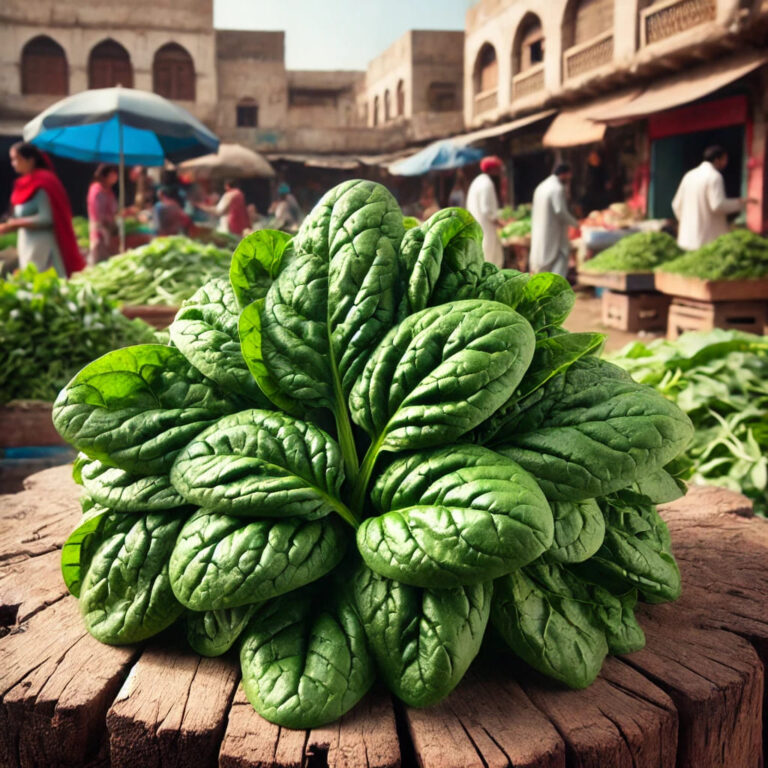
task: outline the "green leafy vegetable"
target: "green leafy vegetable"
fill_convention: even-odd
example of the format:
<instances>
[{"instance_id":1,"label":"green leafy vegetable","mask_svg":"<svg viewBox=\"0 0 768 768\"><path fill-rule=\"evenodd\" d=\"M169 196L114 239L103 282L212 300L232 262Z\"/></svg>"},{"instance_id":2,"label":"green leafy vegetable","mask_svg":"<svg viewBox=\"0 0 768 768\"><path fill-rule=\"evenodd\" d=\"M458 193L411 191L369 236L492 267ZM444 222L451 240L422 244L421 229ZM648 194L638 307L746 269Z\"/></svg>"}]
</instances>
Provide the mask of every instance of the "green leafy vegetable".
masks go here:
<instances>
[{"instance_id":1,"label":"green leafy vegetable","mask_svg":"<svg viewBox=\"0 0 768 768\"><path fill-rule=\"evenodd\" d=\"M244 237L233 253L229 276L233 291L240 308L243 308L254 301L265 296L269 287L279 272L283 258L290 247L292 240L291 235L275 230L260 230Z\"/></svg>"},{"instance_id":2,"label":"green leafy vegetable","mask_svg":"<svg viewBox=\"0 0 768 768\"><path fill-rule=\"evenodd\" d=\"M210 657L220 656L228 651L235 643L258 606L247 605L241 607L211 611L197 612L188 612L186 616L186 634L188 642L194 650L202 655Z\"/></svg>"},{"instance_id":3,"label":"green leafy vegetable","mask_svg":"<svg viewBox=\"0 0 768 768\"><path fill-rule=\"evenodd\" d=\"M639 232L623 238L616 243L582 265L581 270L588 272L652 272L656 267L679 257L683 252L671 236L663 232Z\"/></svg>"}]
</instances>

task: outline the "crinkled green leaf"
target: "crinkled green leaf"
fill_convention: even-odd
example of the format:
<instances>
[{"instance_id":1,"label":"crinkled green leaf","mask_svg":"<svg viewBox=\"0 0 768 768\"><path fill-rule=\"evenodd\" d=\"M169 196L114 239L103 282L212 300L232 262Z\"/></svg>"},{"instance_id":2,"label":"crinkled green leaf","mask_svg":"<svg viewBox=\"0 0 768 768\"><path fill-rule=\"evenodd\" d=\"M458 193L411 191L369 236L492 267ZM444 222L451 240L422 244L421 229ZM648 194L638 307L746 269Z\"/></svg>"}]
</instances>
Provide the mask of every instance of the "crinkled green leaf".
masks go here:
<instances>
[{"instance_id":1,"label":"crinkled green leaf","mask_svg":"<svg viewBox=\"0 0 768 768\"><path fill-rule=\"evenodd\" d=\"M175 599L170 583L168 572L169 556L186 517L175 510L140 516L123 516L113 529L100 533L98 545L94 550L80 590L80 607L87 630L101 642L112 644L134 643L154 635L172 624L183 613L183 606Z\"/></svg>"},{"instance_id":2,"label":"crinkled green leaf","mask_svg":"<svg viewBox=\"0 0 768 768\"><path fill-rule=\"evenodd\" d=\"M256 609L258 605L248 605L240 607L210 611L199 612L191 611L186 614L186 634L189 644L196 652L208 657L220 656L228 651L239 637Z\"/></svg>"},{"instance_id":3,"label":"crinkled green leaf","mask_svg":"<svg viewBox=\"0 0 768 768\"><path fill-rule=\"evenodd\" d=\"M89 364L79 372L59 395L53 407L53 422L60 434L79 450L93 458L136 474L153 475L168 471L178 453L193 437L218 418L238 409L237 403L226 396L187 361L177 348L158 345L141 345L113 351Z\"/></svg>"},{"instance_id":4,"label":"crinkled green leaf","mask_svg":"<svg viewBox=\"0 0 768 768\"><path fill-rule=\"evenodd\" d=\"M231 285L238 304L242 308L256 300L264 297L273 281L278 275L286 249L290 249L292 236L282 231L263 229L244 236L233 253L229 276Z\"/></svg>"},{"instance_id":5,"label":"crinkled green leaf","mask_svg":"<svg viewBox=\"0 0 768 768\"><path fill-rule=\"evenodd\" d=\"M187 504L183 497L174 489L167 475L138 476L117 468L109 467L97 460L85 458L80 471L84 488L93 500L115 511L136 513L162 510L180 507Z\"/></svg>"},{"instance_id":6,"label":"crinkled green leaf","mask_svg":"<svg viewBox=\"0 0 768 768\"><path fill-rule=\"evenodd\" d=\"M685 490L681 488L677 480L664 469L659 469L638 478L630 487L630 490L645 497L653 504L662 504L671 502L685 495Z\"/></svg>"},{"instance_id":7,"label":"crinkled green leaf","mask_svg":"<svg viewBox=\"0 0 768 768\"><path fill-rule=\"evenodd\" d=\"M270 407L271 403L264 395L251 374L241 352L238 328L239 307L232 288L226 279L220 278L207 283L183 303L169 329L171 340L193 366L226 391L245 398L249 402L259 407Z\"/></svg>"},{"instance_id":8,"label":"crinkled green leaf","mask_svg":"<svg viewBox=\"0 0 768 768\"><path fill-rule=\"evenodd\" d=\"M256 517L301 517L315 520L335 511L349 517L347 510L339 499L344 475L341 453L335 441L314 425L280 413L253 409L222 418L190 442L179 454L171 471L171 482L188 502L223 514Z\"/></svg>"},{"instance_id":9,"label":"crinkled green leaf","mask_svg":"<svg viewBox=\"0 0 768 768\"><path fill-rule=\"evenodd\" d=\"M620 603L621 609L620 619L618 624L606 629L606 636L610 653L616 655L630 654L645 647L645 635L635 616L634 610L637 602L637 594L636 590L631 590L617 597Z\"/></svg>"},{"instance_id":10,"label":"crinkled green leaf","mask_svg":"<svg viewBox=\"0 0 768 768\"><path fill-rule=\"evenodd\" d=\"M489 616L493 587L491 582L469 586L446 589L420 589L381 576L362 565L355 577L356 602L371 649L381 674L390 690L410 706L428 706L441 700L458 684L480 649Z\"/></svg>"},{"instance_id":11,"label":"crinkled green leaf","mask_svg":"<svg viewBox=\"0 0 768 768\"><path fill-rule=\"evenodd\" d=\"M482 273L483 260L481 227L466 210L459 208L447 208L437 212L421 226L408 230L402 242L400 255L407 281L406 295L407 311L400 310L402 316L420 311L427 307L466 298L473 298Z\"/></svg>"},{"instance_id":12,"label":"crinkled green leaf","mask_svg":"<svg viewBox=\"0 0 768 768\"><path fill-rule=\"evenodd\" d=\"M358 550L369 567L380 574L416 586L442 588L481 583L505 574L535 559L551 545L553 537L552 513L544 496L533 478L512 461L480 446L461 445L411 454L395 460L379 477L371 493L372 503L384 514L366 519L359 528L357 536Z\"/></svg>"},{"instance_id":13,"label":"crinkled green leaf","mask_svg":"<svg viewBox=\"0 0 768 768\"><path fill-rule=\"evenodd\" d=\"M605 522L602 512L594 498L575 502L563 501L550 502L554 519L554 542L546 554L546 559L562 563L573 563L582 562L593 556L601 546L605 535Z\"/></svg>"},{"instance_id":14,"label":"crinkled green leaf","mask_svg":"<svg viewBox=\"0 0 768 768\"><path fill-rule=\"evenodd\" d=\"M313 728L336 720L353 707L368 691L375 678L375 667L367 645L364 631L348 591L337 589L330 594L309 589L291 593L268 603L257 610L244 634L240 655L244 690L249 700L259 714L269 721L285 727L299 729Z\"/></svg>"},{"instance_id":15,"label":"crinkled green leaf","mask_svg":"<svg viewBox=\"0 0 768 768\"><path fill-rule=\"evenodd\" d=\"M568 281L561 276L553 273L540 273L531 276L524 286L522 297L515 308L531 325L538 332L552 326L560 326L568 316L575 301L575 295Z\"/></svg>"},{"instance_id":16,"label":"crinkled green leaf","mask_svg":"<svg viewBox=\"0 0 768 768\"><path fill-rule=\"evenodd\" d=\"M528 323L514 311L499 303L480 300L466 300L429 308L407 318L389 333L370 358L350 397L350 408L353 420L364 428L374 442L372 453L420 448L452 442L490 416L511 396L530 363L534 349L534 336Z\"/></svg>"},{"instance_id":17,"label":"crinkled green leaf","mask_svg":"<svg viewBox=\"0 0 768 768\"><path fill-rule=\"evenodd\" d=\"M531 278L531 275L511 269L488 269L494 265L484 264L486 270L476 288L475 298L496 301L515 309L522 300L524 295L525 287Z\"/></svg>"},{"instance_id":18,"label":"crinkled green leaf","mask_svg":"<svg viewBox=\"0 0 768 768\"><path fill-rule=\"evenodd\" d=\"M85 496L87 503L83 505L83 516L76 527L69 535L62 547L61 558L61 568L63 579L67 588L72 595L79 597L83 578L87 569L92 552L92 543L98 539L98 535L105 526L114 526L118 521L118 516L110 513L109 509L93 503L89 496Z\"/></svg>"},{"instance_id":19,"label":"crinkled green leaf","mask_svg":"<svg viewBox=\"0 0 768 768\"><path fill-rule=\"evenodd\" d=\"M491 443L494 449L516 461L535 477L549 499L557 500L576 500L604 495L625 487L640 477L662 467L685 448L692 434L690 419L672 403L650 388L636 383L617 367L595 358L587 357L577 361L562 374L551 379L521 405L517 418L507 423Z\"/></svg>"},{"instance_id":20,"label":"crinkled green leaf","mask_svg":"<svg viewBox=\"0 0 768 768\"><path fill-rule=\"evenodd\" d=\"M262 601L293 590L320 578L336 567L343 557L347 543L346 526L335 516L312 521L297 518L249 520L201 510L192 516L181 531L170 558L170 577L175 596L188 608L199 611L236 607Z\"/></svg>"}]
</instances>

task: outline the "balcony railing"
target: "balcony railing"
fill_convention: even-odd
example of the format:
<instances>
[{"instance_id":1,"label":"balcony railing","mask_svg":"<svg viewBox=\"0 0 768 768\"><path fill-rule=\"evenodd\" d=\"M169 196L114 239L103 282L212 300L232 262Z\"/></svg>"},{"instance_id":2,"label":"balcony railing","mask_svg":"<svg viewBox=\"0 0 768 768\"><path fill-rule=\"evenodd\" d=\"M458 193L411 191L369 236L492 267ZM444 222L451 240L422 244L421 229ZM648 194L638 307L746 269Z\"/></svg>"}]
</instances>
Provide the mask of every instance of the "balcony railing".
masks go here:
<instances>
[{"instance_id":1,"label":"balcony railing","mask_svg":"<svg viewBox=\"0 0 768 768\"><path fill-rule=\"evenodd\" d=\"M654 5L641 11L641 41L643 46L663 40L703 23L716 20L716 0L668 0L663 3Z\"/></svg>"},{"instance_id":2,"label":"balcony railing","mask_svg":"<svg viewBox=\"0 0 768 768\"><path fill-rule=\"evenodd\" d=\"M512 100L519 99L529 96L538 92L543 91L545 82L544 77L544 67L543 63L539 63L525 71L513 76L512 81Z\"/></svg>"},{"instance_id":3,"label":"balcony railing","mask_svg":"<svg viewBox=\"0 0 768 768\"><path fill-rule=\"evenodd\" d=\"M580 45L567 49L563 55L563 61L564 79L570 79L612 63L614 54L614 39L612 31L608 31Z\"/></svg>"},{"instance_id":4,"label":"balcony railing","mask_svg":"<svg viewBox=\"0 0 768 768\"><path fill-rule=\"evenodd\" d=\"M498 88L494 88L476 94L474 98L474 117L496 108L498 105Z\"/></svg>"}]
</instances>

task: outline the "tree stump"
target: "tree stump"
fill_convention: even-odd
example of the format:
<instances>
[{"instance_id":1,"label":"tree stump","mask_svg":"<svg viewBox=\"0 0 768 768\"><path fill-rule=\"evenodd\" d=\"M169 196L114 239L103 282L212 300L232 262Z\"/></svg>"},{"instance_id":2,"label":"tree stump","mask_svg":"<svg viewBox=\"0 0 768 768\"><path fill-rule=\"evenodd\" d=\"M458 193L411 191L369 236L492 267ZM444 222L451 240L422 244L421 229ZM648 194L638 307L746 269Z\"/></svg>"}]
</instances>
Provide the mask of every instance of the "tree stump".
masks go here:
<instances>
[{"instance_id":1,"label":"tree stump","mask_svg":"<svg viewBox=\"0 0 768 768\"><path fill-rule=\"evenodd\" d=\"M737 494L714 488L692 488L687 497L662 509L683 575L683 595L676 604L644 607L638 613L648 641L644 651L606 661L599 679L585 691L570 691L526 668L507 653L485 653L476 661L459 687L443 703L428 709L410 709L378 687L338 723L309 731L293 731L270 724L254 713L240 685L236 652L217 659L203 659L181 645L172 630L142 645L118 648L101 645L84 631L75 600L67 595L59 570L59 548L79 517L78 489L69 479L69 467L57 467L29 477L22 492L0 496L0 765L49 768L126 766L220 768L485 768L760 768L763 763L764 664L768 658L768 521L752 517L748 501Z\"/></svg>"}]
</instances>

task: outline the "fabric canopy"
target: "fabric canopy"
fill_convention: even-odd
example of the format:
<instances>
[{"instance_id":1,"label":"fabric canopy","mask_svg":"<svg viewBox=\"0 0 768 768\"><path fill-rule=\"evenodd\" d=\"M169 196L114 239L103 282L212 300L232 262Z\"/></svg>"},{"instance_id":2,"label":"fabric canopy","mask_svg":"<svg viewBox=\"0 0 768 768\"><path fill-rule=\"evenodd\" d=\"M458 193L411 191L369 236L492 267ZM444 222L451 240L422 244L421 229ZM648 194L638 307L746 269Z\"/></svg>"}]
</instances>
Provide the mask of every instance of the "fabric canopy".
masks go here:
<instances>
[{"instance_id":1,"label":"fabric canopy","mask_svg":"<svg viewBox=\"0 0 768 768\"><path fill-rule=\"evenodd\" d=\"M260 154L239 144L221 143L217 153L210 154L183 162L179 166L180 170L196 173L213 178L222 178L226 177L243 178L259 177L268 178L276 176L274 170L267 160Z\"/></svg>"},{"instance_id":2,"label":"fabric canopy","mask_svg":"<svg viewBox=\"0 0 768 768\"><path fill-rule=\"evenodd\" d=\"M622 106L638 95L638 89L624 92L614 96L594 101L587 105L562 110L553 121L544 136L542 142L544 146L553 147L572 147L602 141L606 130L606 125L601 122L595 122L590 116L595 113L608 114Z\"/></svg>"},{"instance_id":3,"label":"fabric canopy","mask_svg":"<svg viewBox=\"0 0 768 768\"><path fill-rule=\"evenodd\" d=\"M549 109L508 122L456 136L452 137L451 141L460 146L466 146L481 140L502 135L516 131L522 128L540 121L555 114L558 111L554 109Z\"/></svg>"},{"instance_id":4,"label":"fabric canopy","mask_svg":"<svg viewBox=\"0 0 768 768\"><path fill-rule=\"evenodd\" d=\"M731 59L684 72L655 82L635 98L620 105L592 110L589 118L605 123L620 123L677 107L704 97L746 75L768 61L768 57L763 53L752 52Z\"/></svg>"},{"instance_id":5,"label":"fabric canopy","mask_svg":"<svg viewBox=\"0 0 768 768\"><path fill-rule=\"evenodd\" d=\"M450 139L444 139L430 144L415 154L390 165L388 169L390 173L394 175L415 176L424 174L430 171L449 170L478 162L486 154L481 150L466 146L461 146L455 143Z\"/></svg>"}]
</instances>

